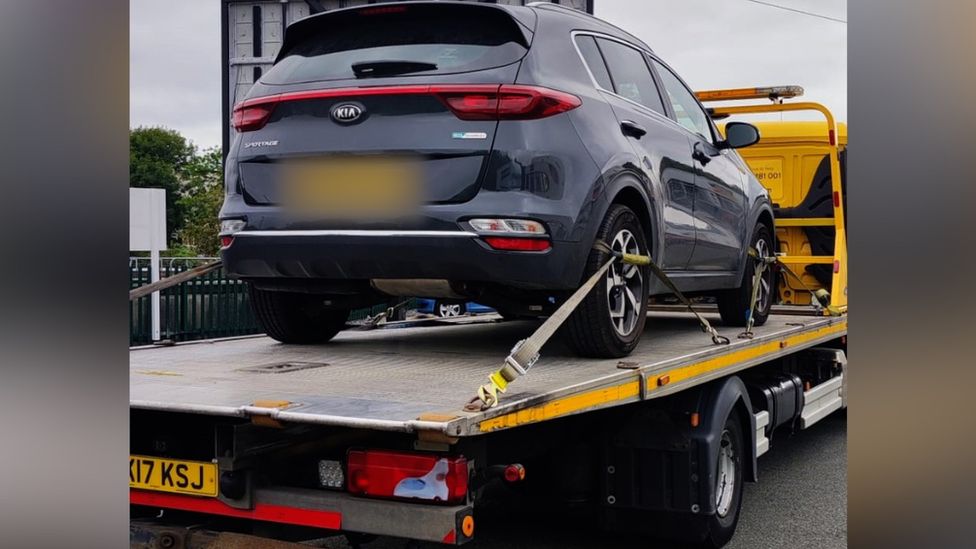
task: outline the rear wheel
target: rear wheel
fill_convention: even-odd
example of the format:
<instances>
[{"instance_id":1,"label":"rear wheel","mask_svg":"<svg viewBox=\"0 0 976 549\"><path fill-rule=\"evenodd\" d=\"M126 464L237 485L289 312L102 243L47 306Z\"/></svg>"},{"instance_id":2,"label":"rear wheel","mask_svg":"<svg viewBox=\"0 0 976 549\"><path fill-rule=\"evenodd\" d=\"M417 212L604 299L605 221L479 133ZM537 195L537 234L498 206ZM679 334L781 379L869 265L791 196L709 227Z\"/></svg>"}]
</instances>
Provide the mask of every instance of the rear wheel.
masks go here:
<instances>
[{"instance_id":1,"label":"rear wheel","mask_svg":"<svg viewBox=\"0 0 976 549\"><path fill-rule=\"evenodd\" d=\"M325 308L323 296L309 294L261 290L249 284L249 295L252 310L259 323L270 337L284 343L305 344L329 342L344 327L350 310Z\"/></svg>"},{"instance_id":2,"label":"rear wheel","mask_svg":"<svg viewBox=\"0 0 976 549\"><path fill-rule=\"evenodd\" d=\"M598 358L616 358L626 356L637 346L644 329L650 280L648 268L622 264L618 260L610 268L607 273L581 303L567 321L566 330L569 342L579 355ZM597 238L609 244L613 250L633 254L647 255L648 249L642 225L635 213L625 206L616 204L611 206L597 234ZM609 260L609 256L602 251L591 250L584 274L584 280L588 278Z\"/></svg>"},{"instance_id":3,"label":"rear wheel","mask_svg":"<svg viewBox=\"0 0 976 549\"><path fill-rule=\"evenodd\" d=\"M733 411L726 420L721 436L716 472L715 489L716 513L705 519L707 531L704 545L708 547L722 547L730 540L735 531L740 513L743 490L743 473L742 460L744 453L744 437L737 412Z\"/></svg>"},{"instance_id":4,"label":"rear wheel","mask_svg":"<svg viewBox=\"0 0 976 549\"><path fill-rule=\"evenodd\" d=\"M747 262L741 285L737 288L725 291L718 295L718 305L722 320L726 325L735 326L745 326L748 319L752 297L754 273L757 266L757 260L747 256ZM774 273L771 267L767 267L760 281L760 285L758 290L755 310L753 314L754 324L759 327L764 324L768 317L774 297L775 288L774 283ZM773 240L768 228L763 224L758 224L755 229L751 246L756 250L759 257L764 259L773 255Z\"/></svg>"}]
</instances>

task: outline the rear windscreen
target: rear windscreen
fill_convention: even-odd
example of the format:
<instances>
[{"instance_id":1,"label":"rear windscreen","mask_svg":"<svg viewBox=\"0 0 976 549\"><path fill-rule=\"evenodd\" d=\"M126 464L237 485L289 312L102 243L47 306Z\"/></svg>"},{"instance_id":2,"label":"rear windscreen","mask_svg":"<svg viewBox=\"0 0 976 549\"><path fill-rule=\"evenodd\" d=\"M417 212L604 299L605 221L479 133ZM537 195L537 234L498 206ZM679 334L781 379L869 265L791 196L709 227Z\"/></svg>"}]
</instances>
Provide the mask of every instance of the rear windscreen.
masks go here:
<instances>
[{"instance_id":1,"label":"rear windscreen","mask_svg":"<svg viewBox=\"0 0 976 549\"><path fill-rule=\"evenodd\" d=\"M445 74L481 70L510 64L524 56L528 46L517 22L501 10L489 7L444 5L438 6L418 6L368 8L319 16L297 23L287 31L285 43L276 63L260 81L267 84L287 84L314 81L405 75Z\"/></svg>"}]
</instances>

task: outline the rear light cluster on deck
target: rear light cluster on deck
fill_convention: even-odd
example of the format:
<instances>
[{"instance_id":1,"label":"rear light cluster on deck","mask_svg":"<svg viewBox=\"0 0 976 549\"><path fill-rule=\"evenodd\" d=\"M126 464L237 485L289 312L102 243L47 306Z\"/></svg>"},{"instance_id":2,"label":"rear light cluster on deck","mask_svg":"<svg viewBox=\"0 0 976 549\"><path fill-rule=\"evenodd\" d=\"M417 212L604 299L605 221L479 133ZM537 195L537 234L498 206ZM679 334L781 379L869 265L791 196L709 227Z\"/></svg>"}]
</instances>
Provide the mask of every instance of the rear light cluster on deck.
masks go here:
<instances>
[{"instance_id":1,"label":"rear light cluster on deck","mask_svg":"<svg viewBox=\"0 0 976 549\"><path fill-rule=\"evenodd\" d=\"M345 88L291 92L245 100L234 107L232 115L232 125L239 132L246 132L260 129L266 124L277 104L283 102L314 99L345 98L384 95L433 95L445 104L460 120L530 120L543 118L571 110L581 105L581 101L577 96L549 88L538 86L499 84L474 84L470 85L418 85Z\"/></svg>"},{"instance_id":2,"label":"rear light cluster on deck","mask_svg":"<svg viewBox=\"0 0 976 549\"><path fill-rule=\"evenodd\" d=\"M427 454L366 450L351 450L347 457L347 488L350 493L362 496L403 499L414 499L450 503L459 503L466 500L468 489L468 463L465 457L449 457Z\"/></svg>"},{"instance_id":3,"label":"rear light cluster on deck","mask_svg":"<svg viewBox=\"0 0 976 549\"><path fill-rule=\"evenodd\" d=\"M546 229L542 224L536 221L517 219L475 218L467 222L491 248L498 250L511 251L544 251L549 249L551 245Z\"/></svg>"}]
</instances>

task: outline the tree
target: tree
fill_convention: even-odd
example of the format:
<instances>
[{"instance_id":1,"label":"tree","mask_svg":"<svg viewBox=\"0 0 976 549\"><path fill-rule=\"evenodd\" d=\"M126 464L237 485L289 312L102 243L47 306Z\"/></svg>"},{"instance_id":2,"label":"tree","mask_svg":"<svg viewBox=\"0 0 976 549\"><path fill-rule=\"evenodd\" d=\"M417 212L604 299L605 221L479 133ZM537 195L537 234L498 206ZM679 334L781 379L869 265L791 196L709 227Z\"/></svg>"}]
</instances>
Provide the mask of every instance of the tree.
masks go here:
<instances>
[{"instance_id":1,"label":"tree","mask_svg":"<svg viewBox=\"0 0 976 549\"><path fill-rule=\"evenodd\" d=\"M183 226L184 216L183 207L179 202L183 189L184 171L194 157L195 147L176 131L159 127L141 127L130 130L130 187L144 187L161 188L166 189L167 229L171 238L179 233Z\"/></svg>"},{"instance_id":2,"label":"tree","mask_svg":"<svg viewBox=\"0 0 976 549\"><path fill-rule=\"evenodd\" d=\"M197 254L212 256L219 252L219 227L218 214L224 197L223 184L222 155L219 148L214 147L206 150L201 154L193 156L184 168L184 179L180 195L177 201L182 217L181 227L176 234L177 239L181 245Z\"/></svg>"}]
</instances>

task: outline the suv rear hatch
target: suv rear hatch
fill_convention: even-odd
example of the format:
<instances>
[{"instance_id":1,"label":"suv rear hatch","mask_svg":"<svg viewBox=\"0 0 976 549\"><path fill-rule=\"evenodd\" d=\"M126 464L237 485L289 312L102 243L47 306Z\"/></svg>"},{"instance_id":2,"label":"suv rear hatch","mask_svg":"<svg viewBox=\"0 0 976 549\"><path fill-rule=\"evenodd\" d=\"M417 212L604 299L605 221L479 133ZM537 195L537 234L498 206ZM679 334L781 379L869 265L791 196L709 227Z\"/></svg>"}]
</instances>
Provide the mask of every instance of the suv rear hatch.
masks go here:
<instances>
[{"instance_id":1,"label":"suv rear hatch","mask_svg":"<svg viewBox=\"0 0 976 549\"><path fill-rule=\"evenodd\" d=\"M247 100L234 107L233 124L240 134L236 151L240 188L249 205L282 205L292 181L290 167L303 162L333 163L333 169L319 170L316 185L358 189L357 174L375 178L384 172L375 165L407 159L418 182L418 201L428 203L455 203L469 200L478 192L499 120L506 118L506 110L530 115L552 104L539 89L513 85L520 63L531 43L531 31L519 18L533 23L531 10L520 10L517 18L504 8L482 5L411 3L348 9L309 17L290 26L275 64L252 89ZM364 172L354 169L368 164L374 167ZM344 174L348 181L334 181Z\"/></svg>"}]
</instances>

